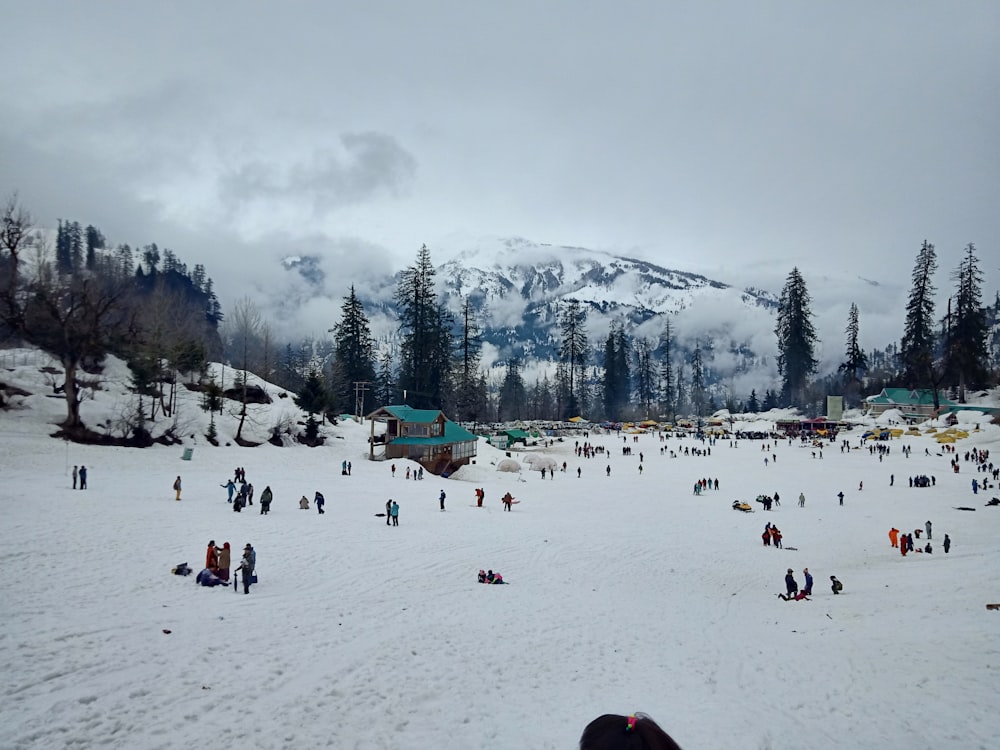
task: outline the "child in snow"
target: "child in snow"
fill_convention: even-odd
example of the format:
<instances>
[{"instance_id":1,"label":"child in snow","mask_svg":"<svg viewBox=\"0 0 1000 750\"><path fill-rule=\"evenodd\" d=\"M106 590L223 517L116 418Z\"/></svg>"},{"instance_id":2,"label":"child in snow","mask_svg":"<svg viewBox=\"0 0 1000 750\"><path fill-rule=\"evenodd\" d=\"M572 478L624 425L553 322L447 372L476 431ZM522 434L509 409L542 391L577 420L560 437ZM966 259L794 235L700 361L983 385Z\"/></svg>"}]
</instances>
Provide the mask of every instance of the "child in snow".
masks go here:
<instances>
[{"instance_id":1,"label":"child in snow","mask_svg":"<svg viewBox=\"0 0 1000 750\"><path fill-rule=\"evenodd\" d=\"M843 585L835 576L831 575L830 577L831 583L831 587L833 594L838 595L843 589Z\"/></svg>"}]
</instances>

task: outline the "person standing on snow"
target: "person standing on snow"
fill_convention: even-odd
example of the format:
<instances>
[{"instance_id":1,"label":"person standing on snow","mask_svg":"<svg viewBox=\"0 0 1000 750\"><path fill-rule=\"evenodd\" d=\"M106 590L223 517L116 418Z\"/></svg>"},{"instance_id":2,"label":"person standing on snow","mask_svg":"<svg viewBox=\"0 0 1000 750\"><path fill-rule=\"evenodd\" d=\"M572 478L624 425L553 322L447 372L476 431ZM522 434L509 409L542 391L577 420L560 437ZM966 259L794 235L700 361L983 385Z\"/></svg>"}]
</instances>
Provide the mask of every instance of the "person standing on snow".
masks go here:
<instances>
[{"instance_id":1,"label":"person standing on snow","mask_svg":"<svg viewBox=\"0 0 1000 750\"><path fill-rule=\"evenodd\" d=\"M805 504L805 497L803 492L800 492L800 494L798 500L798 507L802 508Z\"/></svg>"},{"instance_id":2,"label":"person standing on snow","mask_svg":"<svg viewBox=\"0 0 1000 750\"><path fill-rule=\"evenodd\" d=\"M180 502L181 498L181 493L182 483L181 478L178 474L173 484L173 488L175 492L175 500Z\"/></svg>"},{"instance_id":3,"label":"person standing on snow","mask_svg":"<svg viewBox=\"0 0 1000 750\"><path fill-rule=\"evenodd\" d=\"M87 469L85 465L81 465L79 471L79 489L83 490L87 488Z\"/></svg>"},{"instance_id":4,"label":"person standing on snow","mask_svg":"<svg viewBox=\"0 0 1000 750\"><path fill-rule=\"evenodd\" d=\"M932 524L930 520L926 520L925 527L927 538L929 541L932 537Z\"/></svg>"},{"instance_id":5,"label":"person standing on snow","mask_svg":"<svg viewBox=\"0 0 1000 750\"><path fill-rule=\"evenodd\" d=\"M318 514L324 514L324 510L323 507L325 503L325 498L321 492L317 491L314 497L314 502L318 511Z\"/></svg>"},{"instance_id":6,"label":"person standing on snow","mask_svg":"<svg viewBox=\"0 0 1000 750\"><path fill-rule=\"evenodd\" d=\"M945 554L948 554L951 546L951 541L949 535L945 534L943 542L943 546Z\"/></svg>"},{"instance_id":7,"label":"person standing on snow","mask_svg":"<svg viewBox=\"0 0 1000 750\"><path fill-rule=\"evenodd\" d=\"M444 490L441 490L439 497L440 508L441 512L445 510L445 502L446 494Z\"/></svg>"},{"instance_id":8,"label":"person standing on snow","mask_svg":"<svg viewBox=\"0 0 1000 750\"><path fill-rule=\"evenodd\" d=\"M74 490L77 489L78 475L78 466L74 465L72 472L72 487Z\"/></svg>"},{"instance_id":9,"label":"person standing on snow","mask_svg":"<svg viewBox=\"0 0 1000 750\"><path fill-rule=\"evenodd\" d=\"M805 577L805 581L803 589L803 593L807 596L812 596L813 578L809 571L807 567L803 571Z\"/></svg>"},{"instance_id":10,"label":"person standing on snow","mask_svg":"<svg viewBox=\"0 0 1000 750\"><path fill-rule=\"evenodd\" d=\"M898 547L899 530L894 527L892 527L888 533L892 548Z\"/></svg>"},{"instance_id":11,"label":"person standing on snow","mask_svg":"<svg viewBox=\"0 0 1000 750\"><path fill-rule=\"evenodd\" d=\"M205 567L207 570L213 571L218 568L219 552L214 540L210 540L207 546L206 554Z\"/></svg>"},{"instance_id":12,"label":"person standing on snow","mask_svg":"<svg viewBox=\"0 0 1000 750\"><path fill-rule=\"evenodd\" d=\"M266 486L260 498L260 514L265 515L269 513L271 503L273 499L273 493L270 487Z\"/></svg>"},{"instance_id":13,"label":"person standing on snow","mask_svg":"<svg viewBox=\"0 0 1000 750\"><path fill-rule=\"evenodd\" d=\"M240 573L243 584L244 594L249 594L253 566L250 559L251 550L245 550L238 569Z\"/></svg>"},{"instance_id":14,"label":"person standing on snow","mask_svg":"<svg viewBox=\"0 0 1000 750\"><path fill-rule=\"evenodd\" d=\"M793 574L793 570L789 568L785 577L786 591L787 596L792 597L798 592L798 585Z\"/></svg>"},{"instance_id":15,"label":"person standing on snow","mask_svg":"<svg viewBox=\"0 0 1000 750\"><path fill-rule=\"evenodd\" d=\"M391 510L393 502L391 498L387 500L385 506L386 514L386 525L391 525Z\"/></svg>"},{"instance_id":16,"label":"person standing on snow","mask_svg":"<svg viewBox=\"0 0 1000 750\"><path fill-rule=\"evenodd\" d=\"M214 572L219 578L228 583L230 578L231 556L231 548L229 542L225 542L222 549L218 551L218 559L217 568Z\"/></svg>"},{"instance_id":17,"label":"person standing on snow","mask_svg":"<svg viewBox=\"0 0 1000 750\"><path fill-rule=\"evenodd\" d=\"M235 484L232 479L229 479L226 484L219 485L227 490L227 502L232 503L234 493L236 489Z\"/></svg>"},{"instance_id":18,"label":"person standing on snow","mask_svg":"<svg viewBox=\"0 0 1000 750\"><path fill-rule=\"evenodd\" d=\"M390 512L393 526L398 526L399 506L397 502L393 501L392 502L391 508Z\"/></svg>"}]
</instances>

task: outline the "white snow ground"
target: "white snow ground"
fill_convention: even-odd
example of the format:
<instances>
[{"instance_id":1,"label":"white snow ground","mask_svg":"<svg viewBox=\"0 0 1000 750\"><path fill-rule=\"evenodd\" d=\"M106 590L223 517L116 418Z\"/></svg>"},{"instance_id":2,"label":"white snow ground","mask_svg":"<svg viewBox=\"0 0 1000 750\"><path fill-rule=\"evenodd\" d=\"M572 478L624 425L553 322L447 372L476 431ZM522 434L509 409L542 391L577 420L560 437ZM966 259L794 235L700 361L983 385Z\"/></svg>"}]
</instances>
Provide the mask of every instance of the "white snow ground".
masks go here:
<instances>
[{"instance_id":1,"label":"white snow ground","mask_svg":"<svg viewBox=\"0 0 1000 750\"><path fill-rule=\"evenodd\" d=\"M777 444L778 461L765 467L759 443L718 441L709 457L664 457L656 435L640 436L632 457L623 457L621 436L591 438L609 448L611 458L576 459L571 440L542 451L570 467L550 480L526 470L523 481L490 465L504 455L482 444L477 464L448 479L404 480L406 463L367 462L368 425L337 425L325 447L210 447L202 437L207 418L186 395L180 412L194 460L181 461L182 446L141 450L70 445L47 437L64 406L46 393L37 355L7 357L0 379L36 393L0 415L0 475L2 482L0 629L0 748L247 748L574 748L584 725L601 713L646 711L685 748L990 748L999 747L1000 614L984 607L1000 600L1000 508L982 507L996 489L972 496L970 462L955 476L929 436L897 439L883 463L866 451L826 448L821 461L807 448ZM169 574L180 561L200 570L207 540L232 542L235 561L247 540L257 547L259 582L248 596ZM270 516L232 512L220 485L242 464L258 495L269 484L276 495ZM888 544L888 528L920 529L932 519L935 553L901 556ZM813 601L780 602L785 569L809 567L817 580ZM124 392L112 382L83 408L92 426L121 411ZM772 513L733 512L730 501L778 491L783 504ZM1000 429L986 424L957 446L989 448L1000 463ZM788 551L761 547L760 533L768 520L781 526ZM327 514L297 510L297 499L319 489L327 496ZM265 430L291 399L258 409L252 429ZM375 517L390 496L402 506L398 529ZM698 477L719 477L720 490L695 498L690 487ZM479 568L500 570L511 586L477 585ZM89 490L70 489L73 464L89 467ZM935 474L934 489L910 489L908 475ZM503 513L499 498L509 489L521 502ZM183 500L175 503L170 484L183 475ZM846 585L842 597L828 590L831 573ZM477 486L486 488L486 507L474 508ZM955 544L947 557L939 545L946 531ZM223 437L236 431L228 415L219 424ZM353 476L340 476L342 460L353 462ZM446 512L437 510L440 489L448 493ZM671 439L667 449L698 443Z\"/></svg>"}]
</instances>

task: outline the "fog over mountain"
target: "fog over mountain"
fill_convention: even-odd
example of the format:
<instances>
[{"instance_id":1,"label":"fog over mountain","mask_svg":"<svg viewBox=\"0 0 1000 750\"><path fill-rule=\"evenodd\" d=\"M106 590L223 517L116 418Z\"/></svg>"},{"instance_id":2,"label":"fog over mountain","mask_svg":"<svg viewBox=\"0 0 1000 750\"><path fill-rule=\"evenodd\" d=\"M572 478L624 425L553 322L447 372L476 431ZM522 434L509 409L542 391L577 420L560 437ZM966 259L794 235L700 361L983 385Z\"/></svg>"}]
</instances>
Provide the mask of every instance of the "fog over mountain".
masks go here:
<instances>
[{"instance_id":1,"label":"fog over mountain","mask_svg":"<svg viewBox=\"0 0 1000 750\"><path fill-rule=\"evenodd\" d=\"M558 311L561 303L574 298L586 307L588 338L595 351L600 349L613 321L621 319L632 336L647 338L655 347L669 319L679 348L687 351L701 345L710 377L741 393L777 385L775 315L778 296L790 268L778 267L778 261L744 268L718 269L720 277L694 271L698 259L665 253L661 264L593 249L546 244L519 237L454 237L431 248L441 299L457 314L468 297L483 331L483 364L488 367L501 364L514 354L525 358L527 378L551 368L559 344ZM880 348L900 338L909 274L883 282L852 274L851 270L807 276L819 342L820 373L835 369L843 357L846 320L852 301L861 310L861 340L864 348ZM304 329L319 337L338 320L342 298L329 290L349 282L326 265L322 255L295 255L281 259L285 274L273 282L284 290L261 300L280 321L306 321ZM390 346L399 326L393 300L401 269L393 273L351 279L383 346Z\"/></svg>"}]
</instances>

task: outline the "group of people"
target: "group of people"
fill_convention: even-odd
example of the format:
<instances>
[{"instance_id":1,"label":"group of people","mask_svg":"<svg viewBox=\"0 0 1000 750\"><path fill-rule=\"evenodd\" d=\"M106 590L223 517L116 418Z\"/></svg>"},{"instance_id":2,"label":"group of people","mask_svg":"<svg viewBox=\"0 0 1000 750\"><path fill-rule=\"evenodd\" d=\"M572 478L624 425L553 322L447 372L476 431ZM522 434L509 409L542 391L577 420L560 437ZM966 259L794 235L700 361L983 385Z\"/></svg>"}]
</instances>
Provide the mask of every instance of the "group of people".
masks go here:
<instances>
[{"instance_id":1,"label":"group of people","mask_svg":"<svg viewBox=\"0 0 1000 750\"><path fill-rule=\"evenodd\" d=\"M785 578L786 590L786 594L778 594L778 597L785 601L796 601L807 600L812 595L814 580L808 568L803 568L804 584L800 591L792 568L788 568ZM843 585L834 574L830 576L832 594L839 595L843 589Z\"/></svg>"},{"instance_id":2,"label":"group of people","mask_svg":"<svg viewBox=\"0 0 1000 750\"><path fill-rule=\"evenodd\" d=\"M772 511L772 505L780 506L780 496L776 491L773 496L769 495L758 495L755 499L756 503L761 503L764 507L765 511Z\"/></svg>"},{"instance_id":3,"label":"group of people","mask_svg":"<svg viewBox=\"0 0 1000 750\"><path fill-rule=\"evenodd\" d=\"M918 528L911 533L901 533L899 529L893 527L888 531L891 547L899 549L902 556L915 552L932 553L933 549L930 541L932 537L932 523L928 519L923 530L926 534L927 542L923 548L914 545L914 535L919 540L921 536L922 530ZM945 534L942 542L942 546L946 554L950 551L951 541L949 534Z\"/></svg>"},{"instance_id":4,"label":"group of people","mask_svg":"<svg viewBox=\"0 0 1000 750\"><path fill-rule=\"evenodd\" d=\"M493 573L495 572L490 570L484 572L481 568L478 573L478 582L486 584L504 584L505 582L499 572Z\"/></svg>"},{"instance_id":5,"label":"group of people","mask_svg":"<svg viewBox=\"0 0 1000 750\"><path fill-rule=\"evenodd\" d=\"M391 498L386 502L385 509L386 525L398 526L399 510L399 505Z\"/></svg>"},{"instance_id":6,"label":"group of people","mask_svg":"<svg viewBox=\"0 0 1000 750\"><path fill-rule=\"evenodd\" d=\"M73 489L87 489L87 469L85 465L79 465L81 466L74 465L72 472L72 477Z\"/></svg>"},{"instance_id":7,"label":"group of people","mask_svg":"<svg viewBox=\"0 0 1000 750\"><path fill-rule=\"evenodd\" d=\"M325 498L323 494L319 491L314 492L314 503L317 510L318 514L324 514ZM304 494L300 499L299 504L299 509L308 510L310 509L309 500Z\"/></svg>"},{"instance_id":8,"label":"group of people","mask_svg":"<svg viewBox=\"0 0 1000 750\"><path fill-rule=\"evenodd\" d=\"M782 549L782 533L775 524L767 523L761 536L764 546L773 546L778 549Z\"/></svg>"},{"instance_id":9,"label":"group of people","mask_svg":"<svg viewBox=\"0 0 1000 750\"><path fill-rule=\"evenodd\" d=\"M225 542L221 547L217 546L214 540L210 540L207 547L206 554L205 567L196 577L196 582L201 585L209 587L228 584L230 580L231 556L231 546L229 542ZM250 585L256 581L255 571L256 555L251 543L246 543L242 557L237 567L242 581L245 595L249 593Z\"/></svg>"}]
</instances>

